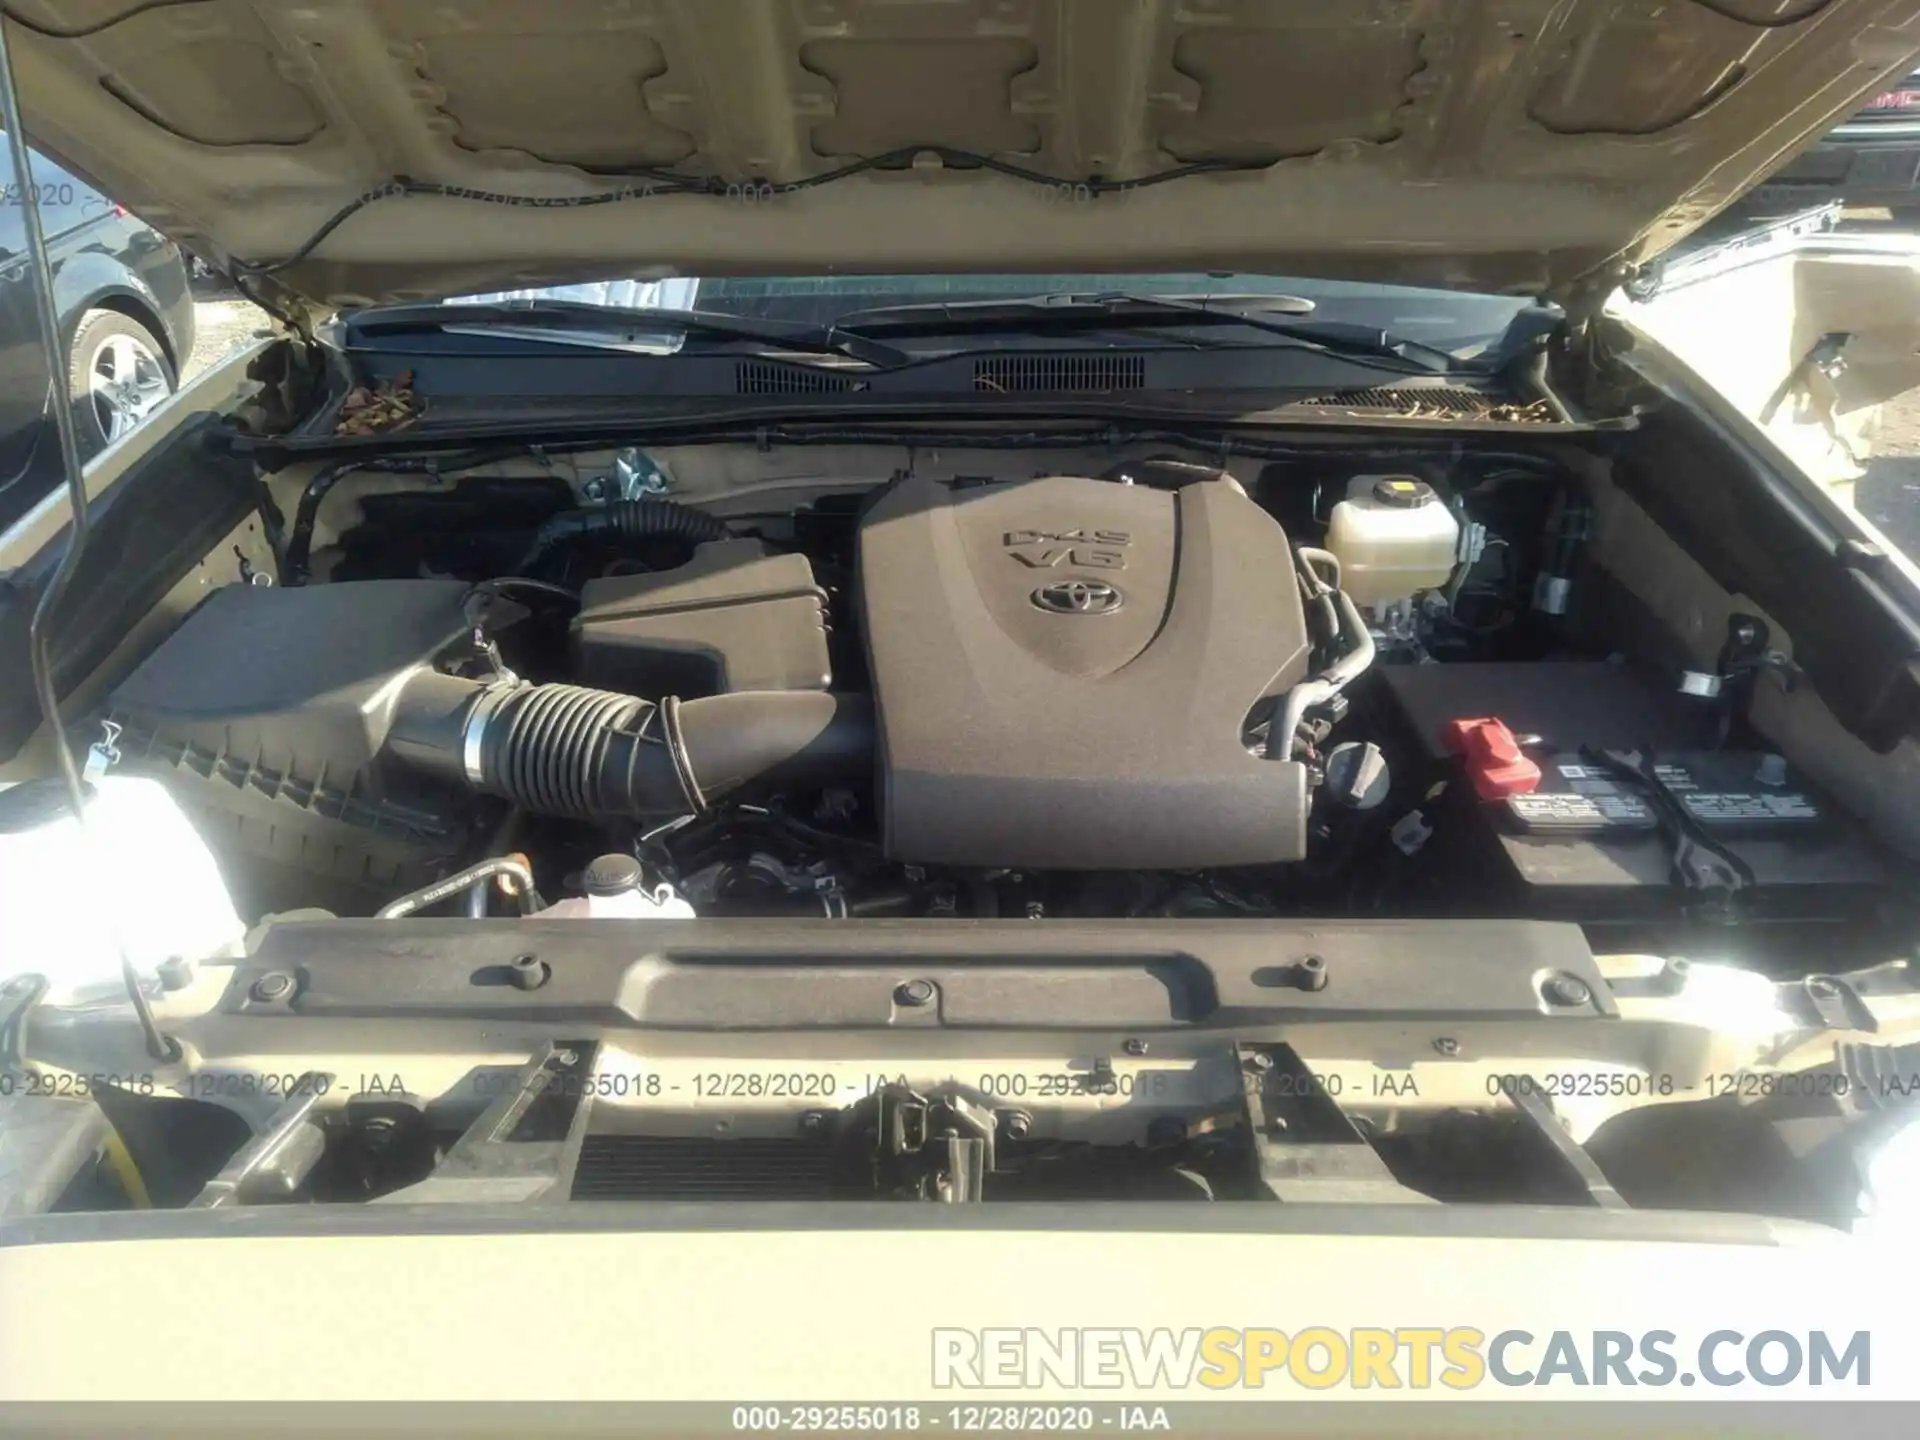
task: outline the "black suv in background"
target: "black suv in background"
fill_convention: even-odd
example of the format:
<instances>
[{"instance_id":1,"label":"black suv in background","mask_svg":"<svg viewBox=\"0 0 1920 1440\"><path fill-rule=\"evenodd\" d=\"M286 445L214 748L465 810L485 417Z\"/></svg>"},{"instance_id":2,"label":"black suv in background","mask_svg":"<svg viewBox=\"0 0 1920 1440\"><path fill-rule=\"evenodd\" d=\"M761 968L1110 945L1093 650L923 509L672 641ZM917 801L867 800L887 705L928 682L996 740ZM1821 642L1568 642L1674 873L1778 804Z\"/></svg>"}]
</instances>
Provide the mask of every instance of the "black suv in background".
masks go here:
<instances>
[{"instance_id":1,"label":"black suv in background","mask_svg":"<svg viewBox=\"0 0 1920 1440\"><path fill-rule=\"evenodd\" d=\"M1920 70L1873 98L1867 105L1753 191L1741 209L1792 210L1837 199L1852 207L1886 207L1903 223L1920 219Z\"/></svg>"},{"instance_id":2,"label":"black suv in background","mask_svg":"<svg viewBox=\"0 0 1920 1440\"><path fill-rule=\"evenodd\" d=\"M72 406L84 456L90 458L129 431L173 393L194 339L194 310L186 265L177 246L88 184L36 153L27 191L0 153L0 344L0 531L12 524L58 483L62 468L49 403L55 396ZM57 308L71 358L68 375L50 378L39 330L25 237L24 204L30 194L38 203L54 274Z\"/></svg>"}]
</instances>

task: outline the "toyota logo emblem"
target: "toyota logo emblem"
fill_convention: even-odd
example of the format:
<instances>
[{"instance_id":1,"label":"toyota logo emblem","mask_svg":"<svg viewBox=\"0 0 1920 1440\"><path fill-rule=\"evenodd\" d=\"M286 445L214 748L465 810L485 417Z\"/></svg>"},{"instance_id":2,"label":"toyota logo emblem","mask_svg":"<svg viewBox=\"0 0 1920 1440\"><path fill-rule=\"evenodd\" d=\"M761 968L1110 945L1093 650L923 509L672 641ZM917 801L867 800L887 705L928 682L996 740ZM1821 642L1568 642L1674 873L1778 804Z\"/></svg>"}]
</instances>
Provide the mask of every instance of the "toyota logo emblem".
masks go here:
<instances>
[{"instance_id":1,"label":"toyota logo emblem","mask_svg":"<svg viewBox=\"0 0 1920 1440\"><path fill-rule=\"evenodd\" d=\"M1040 587L1032 593L1031 600L1037 608L1052 613L1070 615L1099 615L1113 613L1122 607L1122 595L1117 588L1104 582L1080 580L1060 580Z\"/></svg>"}]
</instances>

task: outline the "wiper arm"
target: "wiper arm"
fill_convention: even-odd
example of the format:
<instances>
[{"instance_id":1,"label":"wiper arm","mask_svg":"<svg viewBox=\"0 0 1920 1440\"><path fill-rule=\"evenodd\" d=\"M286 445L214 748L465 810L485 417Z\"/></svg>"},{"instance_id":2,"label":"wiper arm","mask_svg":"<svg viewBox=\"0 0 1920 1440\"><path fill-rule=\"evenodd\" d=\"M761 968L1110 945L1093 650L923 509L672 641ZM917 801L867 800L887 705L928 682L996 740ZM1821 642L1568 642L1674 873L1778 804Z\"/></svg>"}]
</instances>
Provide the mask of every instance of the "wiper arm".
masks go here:
<instances>
[{"instance_id":1,"label":"wiper arm","mask_svg":"<svg viewBox=\"0 0 1920 1440\"><path fill-rule=\"evenodd\" d=\"M659 307L611 307L578 302L528 299L468 304L425 304L390 306L352 314L346 323L355 335L495 327L559 331L576 330L604 344L609 331L620 327L659 336L697 336L753 342L795 351L841 355L881 369L912 363L914 356L894 346L832 326L744 319L720 313Z\"/></svg>"},{"instance_id":2,"label":"wiper arm","mask_svg":"<svg viewBox=\"0 0 1920 1440\"><path fill-rule=\"evenodd\" d=\"M1277 318L1310 315L1315 303L1302 297L1259 294L1178 296L1113 292L1049 294L1008 300L940 302L858 311L836 318L836 331L911 330L923 333L1038 330L1056 324L1083 327L1109 321L1124 322L1129 328L1227 324L1286 337L1341 356L1402 362L1394 367L1421 373L1439 373L1454 369L1455 358L1444 350L1374 327L1337 321Z\"/></svg>"},{"instance_id":3,"label":"wiper arm","mask_svg":"<svg viewBox=\"0 0 1920 1440\"><path fill-rule=\"evenodd\" d=\"M1303 297L1261 293L1173 295L1113 291L1109 292L1056 292L1003 298L934 301L863 309L838 316L835 325L910 324L950 320L960 324L993 323L1003 318L1033 319L1050 313L1070 317L1119 314L1130 317L1140 312L1169 312L1237 315L1245 311L1304 316L1316 309L1315 302Z\"/></svg>"}]
</instances>

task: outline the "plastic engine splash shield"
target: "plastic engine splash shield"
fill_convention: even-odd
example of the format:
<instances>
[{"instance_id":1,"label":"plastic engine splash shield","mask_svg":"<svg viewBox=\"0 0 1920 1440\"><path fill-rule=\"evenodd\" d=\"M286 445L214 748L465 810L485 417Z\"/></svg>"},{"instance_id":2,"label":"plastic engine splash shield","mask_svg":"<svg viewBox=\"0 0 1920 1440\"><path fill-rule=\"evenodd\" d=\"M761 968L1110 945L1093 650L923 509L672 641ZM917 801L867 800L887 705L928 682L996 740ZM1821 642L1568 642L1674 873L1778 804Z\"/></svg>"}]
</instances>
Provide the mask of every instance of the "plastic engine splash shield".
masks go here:
<instances>
[{"instance_id":1,"label":"plastic engine splash shield","mask_svg":"<svg viewBox=\"0 0 1920 1440\"><path fill-rule=\"evenodd\" d=\"M960 489L913 477L895 484L869 511L860 531L860 586L878 715L883 823L888 854L897 860L1053 869L1179 869L1298 860L1305 854L1305 768L1250 755L1241 738L1251 709L1305 678L1309 645L1287 536L1233 481L1200 481L1175 492L1074 477L1049 478Z\"/></svg>"}]
</instances>

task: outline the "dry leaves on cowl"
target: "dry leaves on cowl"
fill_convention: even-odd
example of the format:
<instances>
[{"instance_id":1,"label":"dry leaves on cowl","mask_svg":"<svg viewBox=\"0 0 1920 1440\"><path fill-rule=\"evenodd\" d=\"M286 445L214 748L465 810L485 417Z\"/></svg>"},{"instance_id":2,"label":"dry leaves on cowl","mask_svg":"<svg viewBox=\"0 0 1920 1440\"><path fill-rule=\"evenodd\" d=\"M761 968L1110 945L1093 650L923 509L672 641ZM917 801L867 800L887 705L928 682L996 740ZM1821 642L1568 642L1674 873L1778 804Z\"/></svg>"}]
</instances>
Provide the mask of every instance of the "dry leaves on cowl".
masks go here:
<instances>
[{"instance_id":1,"label":"dry leaves on cowl","mask_svg":"<svg viewBox=\"0 0 1920 1440\"><path fill-rule=\"evenodd\" d=\"M424 410L424 401L414 393L412 371L406 371L374 389L362 386L353 390L343 403L336 429L337 435L365 435L391 432L402 428L416 420Z\"/></svg>"}]
</instances>

